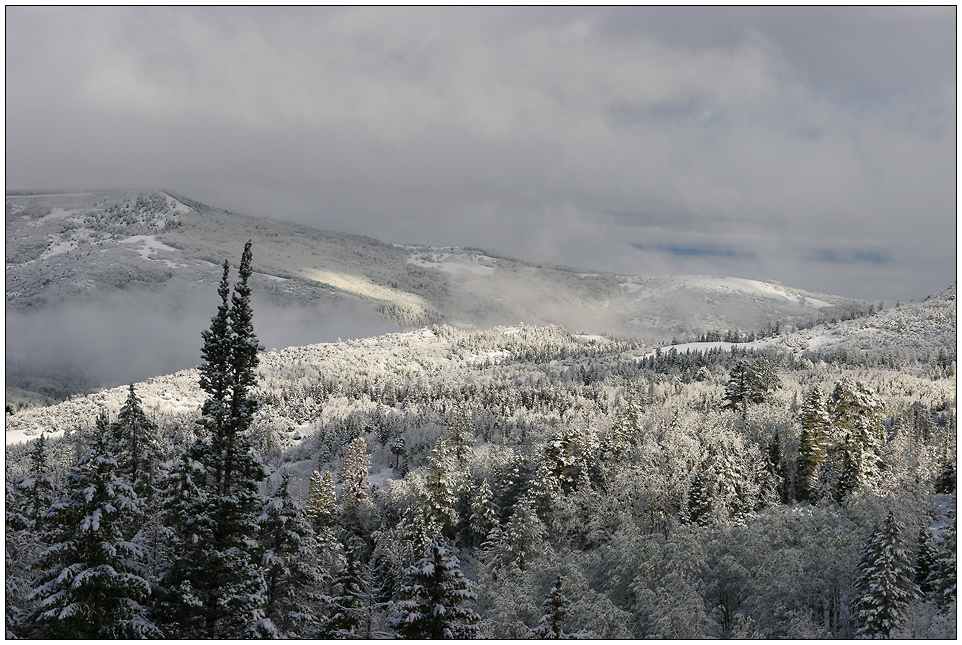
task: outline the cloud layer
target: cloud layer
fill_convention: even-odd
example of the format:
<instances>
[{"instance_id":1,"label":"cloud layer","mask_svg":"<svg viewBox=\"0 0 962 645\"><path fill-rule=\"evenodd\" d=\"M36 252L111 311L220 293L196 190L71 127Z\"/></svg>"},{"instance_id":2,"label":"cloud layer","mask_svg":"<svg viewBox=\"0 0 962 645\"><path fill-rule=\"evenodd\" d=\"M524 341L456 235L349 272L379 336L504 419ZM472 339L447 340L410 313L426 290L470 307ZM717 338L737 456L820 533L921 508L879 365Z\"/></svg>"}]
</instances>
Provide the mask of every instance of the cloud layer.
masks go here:
<instances>
[{"instance_id":1,"label":"cloud layer","mask_svg":"<svg viewBox=\"0 0 962 645\"><path fill-rule=\"evenodd\" d=\"M956 64L955 8L791 9L656 8L566 9L50 8L7 8L7 187L161 186L231 210L371 235L387 241L486 247L528 259L637 274L702 273L776 279L793 286L865 298L908 299L942 289L955 279Z\"/></svg>"}]
</instances>

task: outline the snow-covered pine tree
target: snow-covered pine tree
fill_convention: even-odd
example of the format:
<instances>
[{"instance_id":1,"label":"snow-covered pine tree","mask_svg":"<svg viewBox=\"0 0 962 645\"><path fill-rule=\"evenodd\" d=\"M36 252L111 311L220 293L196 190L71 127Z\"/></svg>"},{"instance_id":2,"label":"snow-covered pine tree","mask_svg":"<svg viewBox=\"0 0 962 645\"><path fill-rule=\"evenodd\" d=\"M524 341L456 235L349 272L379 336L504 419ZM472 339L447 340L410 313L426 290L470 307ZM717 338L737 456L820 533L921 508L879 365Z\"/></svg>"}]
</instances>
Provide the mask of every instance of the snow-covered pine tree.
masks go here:
<instances>
[{"instance_id":1,"label":"snow-covered pine tree","mask_svg":"<svg viewBox=\"0 0 962 645\"><path fill-rule=\"evenodd\" d=\"M453 537L453 530L459 518L455 507L457 502L455 472L455 448L444 439L440 439L437 443L429 460L425 476L425 487L422 511L430 523L438 524L447 538Z\"/></svg>"},{"instance_id":2,"label":"snow-covered pine tree","mask_svg":"<svg viewBox=\"0 0 962 645\"><path fill-rule=\"evenodd\" d=\"M531 496L526 495L515 507L511 517L503 529L500 548L496 551L495 562L497 566L502 567L514 566L523 571L545 551L545 539L547 535L546 527L535 510Z\"/></svg>"},{"instance_id":3,"label":"snow-covered pine tree","mask_svg":"<svg viewBox=\"0 0 962 645\"><path fill-rule=\"evenodd\" d=\"M367 454L367 446L363 437L356 437L348 446L340 476L341 484L341 523L344 528L356 532L360 530L360 510L362 503L367 500L368 479L370 466L370 459Z\"/></svg>"},{"instance_id":4,"label":"snow-covered pine tree","mask_svg":"<svg viewBox=\"0 0 962 645\"><path fill-rule=\"evenodd\" d=\"M160 582L165 591L162 614L169 622L170 632L178 637L239 638L274 634L268 621L263 620L263 605L266 601L266 586L260 567L257 518L263 505L257 487L266 474L253 451L248 431L259 402L252 396L259 345L252 329L248 282L251 272L251 241L245 245L234 295L229 303L228 264L226 260L218 292L221 302L208 330L204 330L200 386L207 394L198 423L208 431L186 451L167 489L175 491L179 506L173 527L172 562L165 570ZM183 492L193 485L198 490L192 499L183 499Z\"/></svg>"},{"instance_id":5,"label":"snow-covered pine tree","mask_svg":"<svg viewBox=\"0 0 962 645\"><path fill-rule=\"evenodd\" d=\"M473 439L471 423L467 409L464 405L460 405L455 409L454 418L450 425L447 439L447 443L451 446L453 458L460 469L464 469Z\"/></svg>"},{"instance_id":6,"label":"snow-covered pine tree","mask_svg":"<svg viewBox=\"0 0 962 645\"><path fill-rule=\"evenodd\" d=\"M313 524L315 531L330 527L336 510L336 491L334 479L329 470L322 474L315 470L311 475L309 491L305 506L305 517Z\"/></svg>"},{"instance_id":7,"label":"snow-covered pine tree","mask_svg":"<svg viewBox=\"0 0 962 645\"><path fill-rule=\"evenodd\" d=\"M814 501L818 487L819 470L829 448L831 421L825 407L823 396L819 386L815 385L810 395L803 405L800 415L800 422L802 429L799 441L798 476L796 487L798 499L805 501L810 500Z\"/></svg>"},{"instance_id":8,"label":"snow-covered pine tree","mask_svg":"<svg viewBox=\"0 0 962 645\"><path fill-rule=\"evenodd\" d=\"M313 529L291 497L289 491L289 476L285 473L274 497L269 500L259 518L261 547L263 551L261 563L267 588L264 613L282 637L293 638L304 637L317 627L322 600L318 592L324 581L324 573L318 563L318 551Z\"/></svg>"},{"instance_id":9,"label":"snow-covered pine tree","mask_svg":"<svg viewBox=\"0 0 962 645\"><path fill-rule=\"evenodd\" d=\"M623 410L617 415L604 447L604 452L611 457L619 457L623 455L638 442L640 433L642 409L639 400L641 396L639 392L633 391L628 394Z\"/></svg>"},{"instance_id":10,"label":"snow-covered pine tree","mask_svg":"<svg viewBox=\"0 0 962 645\"><path fill-rule=\"evenodd\" d=\"M502 524L509 520L515 506L528 490L532 474L532 465L520 454L516 454L499 474L495 481L497 488L495 499L495 504L500 510L500 520Z\"/></svg>"},{"instance_id":11,"label":"snow-covered pine tree","mask_svg":"<svg viewBox=\"0 0 962 645\"><path fill-rule=\"evenodd\" d=\"M952 606L957 597L957 523L955 508L949 509L947 523L942 529L940 538L936 543L935 561L932 565L927 581L937 602L943 611Z\"/></svg>"},{"instance_id":12,"label":"snow-covered pine tree","mask_svg":"<svg viewBox=\"0 0 962 645\"><path fill-rule=\"evenodd\" d=\"M156 638L162 634L147 616L146 604L151 594L150 584L146 578L143 550L131 540L141 519L143 505L129 483L118 477L117 462L108 438L108 420L103 412L97 419L95 431L89 436L89 451L68 472L64 488L46 513L44 539L47 544L36 565L43 572L31 582L32 590L26 599L36 599L37 605L24 620L24 634L32 638Z\"/></svg>"},{"instance_id":13,"label":"snow-covered pine tree","mask_svg":"<svg viewBox=\"0 0 962 645\"><path fill-rule=\"evenodd\" d=\"M463 604L478 597L470 588L470 584L461 571L458 559L452 555L446 542L436 539L431 545L428 557L420 560L407 570L402 591L403 600L399 604L399 612L390 618L389 623L399 637L421 639L458 639L471 638L477 635L479 618L477 613Z\"/></svg>"},{"instance_id":14,"label":"snow-covered pine tree","mask_svg":"<svg viewBox=\"0 0 962 645\"><path fill-rule=\"evenodd\" d=\"M893 512L889 511L884 523L874 531L868 542L862 550L858 566L859 574L854 584L856 591L853 607L859 625L856 635L871 638L886 638L900 624L907 606L918 594L918 588L914 581L914 567L907 551L903 535L904 527L895 517Z\"/></svg>"},{"instance_id":15,"label":"snow-covered pine tree","mask_svg":"<svg viewBox=\"0 0 962 645\"><path fill-rule=\"evenodd\" d=\"M474 488L472 505L468 528L468 542L473 545L481 545L494 527L498 525L498 510L493 500L493 494L486 480L482 480L480 484Z\"/></svg>"},{"instance_id":16,"label":"snow-covered pine tree","mask_svg":"<svg viewBox=\"0 0 962 645\"><path fill-rule=\"evenodd\" d=\"M344 565L334 582L335 591L328 600L326 610L328 617L320 626L317 633L318 637L334 639L360 638L359 630L364 616L364 595L361 584L360 561L360 549L356 546L347 549Z\"/></svg>"},{"instance_id":17,"label":"snow-covered pine tree","mask_svg":"<svg viewBox=\"0 0 962 645\"><path fill-rule=\"evenodd\" d=\"M570 609L570 601L563 593L563 576L557 575L551 589L542 602L544 613L540 619L538 625L532 630L537 638L546 639L568 639L573 637L564 631Z\"/></svg>"},{"instance_id":18,"label":"snow-covered pine tree","mask_svg":"<svg viewBox=\"0 0 962 645\"><path fill-rule=\"evenodd\" d=\"M885 433L883 423L884 403L862 383L843 377L836 384L827 404L827 409L833 425L833 432L837 438L838 442L845 445L844 457L849 463L846 467L850 474L846 474L843 478L845 488L850 489L874 484L879 477L880 453L885 441ZM842 470L846 470L844 464Z\"/></svg>"},{"instance_id":19,"label":"snow-covered pine tree","mask_svg":"<svg viewBox=\"0 0 962 645\"><path fill-rule=\"evenodd\" d=\"M737 362L731 371L724 397L724 409L741 410L743 422L747 422L747 415L748 405L762 403L781 385L774 364L766 357L760 357L751 362L742 360Z\"/></svg>"},{"instance_id":20,"label":"snow-covered pine tree","mask_svg":"<svg viewBox=\"0 0 962 645\"><path fill-rule=\"evenodd\" d=\"M141 407L141 402L131 382L129 386L128 397L120 409L117 419L110 426L110 438L117 446L117 454L119 473L132 484L139 497L149 501L153 496L153 482L160 459L160 452L157 437L157 426L149 418Z\"/></svg>"}]
</instances>

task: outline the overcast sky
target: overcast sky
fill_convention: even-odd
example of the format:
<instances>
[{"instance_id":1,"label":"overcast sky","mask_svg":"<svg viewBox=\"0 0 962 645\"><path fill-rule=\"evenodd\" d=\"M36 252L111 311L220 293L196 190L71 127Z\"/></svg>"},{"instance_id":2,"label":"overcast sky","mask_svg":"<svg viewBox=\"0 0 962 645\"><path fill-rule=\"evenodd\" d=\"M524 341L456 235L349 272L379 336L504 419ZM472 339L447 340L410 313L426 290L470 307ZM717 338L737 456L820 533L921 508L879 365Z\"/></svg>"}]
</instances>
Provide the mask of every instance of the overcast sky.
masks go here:
<instances>
[{"instance_id":1,"label":"overcast sky","mask_svg":"<svg viewBox=\"0 0 962 645\"><path fill-rule=\"evenodd\" d=\"M162 187L218 207L394 241L489 248L521 258L633 274L706 274L777 280L787 285L848 296L890 300L919 298L950 285L956 276L956 8L583 8L543 9L73 8L6 7L6 187Z\"/></svg>"}]
</instances>

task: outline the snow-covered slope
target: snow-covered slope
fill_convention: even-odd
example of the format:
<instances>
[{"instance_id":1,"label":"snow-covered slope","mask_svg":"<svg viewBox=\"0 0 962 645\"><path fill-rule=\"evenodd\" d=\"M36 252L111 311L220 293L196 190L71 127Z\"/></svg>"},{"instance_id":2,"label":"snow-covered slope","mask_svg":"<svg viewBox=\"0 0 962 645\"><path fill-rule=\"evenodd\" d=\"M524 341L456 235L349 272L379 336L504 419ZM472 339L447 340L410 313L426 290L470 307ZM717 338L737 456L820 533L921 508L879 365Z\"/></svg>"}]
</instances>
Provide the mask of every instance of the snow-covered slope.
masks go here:
<instances>
[{"instance_id":1,"label":"snow-covered slope","mask_svg":"<svg viewBox=\"0 0 962 645\"><path fill-rule=\"evenodd\" d=\"M756 350L773 348L790 351L797 355L814 354L826 356L843 353L853 356L860 355L878 358L924 360L942 355L948 360L954 360L957 350L957 324L956 285L952 285L941 292L931 295L920 302L901 303L873 314L849 320L825 322L812 327L744 343L720 342L697 342L660 346L663 352L673 347L677 352L701 351L718 348L728 351L735 347Z\"/></svg>"},{"instance_id":2,"label":"snow-covered slope","mask_svg":"<svg viewBox=\"0 0 962 645\"><path fill-rule=\"evenodd\" d=\"M560 324L570 329L618 334L656 340L712 329L761 329L774 323L807 320L832 306L852 305L849 299L801 291L770 282L702 276L640 277L592 273L555 266L537 265L479 250L384 244L373 239L235 215L165 191L95 191L69 194L18 194L6 196L6 303L17 310L33 310L54 304L94 299L119 290L164 294L209 293L219 277L219 264L226 258L235 259L247 238L254 239L255 292L283 304L301 304L323 299L332 303L348 300L365 306L406 328L441 322L470 327L486 327L497 324Z\"/></svg>"}]
</instances>

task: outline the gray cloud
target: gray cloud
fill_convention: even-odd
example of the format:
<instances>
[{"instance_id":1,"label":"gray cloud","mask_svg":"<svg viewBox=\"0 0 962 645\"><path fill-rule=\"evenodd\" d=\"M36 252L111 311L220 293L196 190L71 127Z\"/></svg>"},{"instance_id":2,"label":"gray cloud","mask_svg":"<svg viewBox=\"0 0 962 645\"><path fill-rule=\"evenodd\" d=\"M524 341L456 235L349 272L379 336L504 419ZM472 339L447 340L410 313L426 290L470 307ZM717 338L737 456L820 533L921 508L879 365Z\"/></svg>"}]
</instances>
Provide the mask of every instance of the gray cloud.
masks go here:
<instances>
[{"instance_id":1,"label":"gray cloud","mask_svg":"<svg viewBox=\"0 0 962 645\"><path fill-rule=\"evenodd\" d=\"M7 8L7 187L98 186L162 186L219 207L395 241L485 247L531 259L626 273L729 273L856 297L902 299L919 297L946 286L955 276L955 22L955 8L565 8L561 9L61 8ZM859 249L890 249L889 262L839 262ZM752 249L744 255L665 253L664 249ZM657 213L657 218L611 217L611 213ZM842 255L828 256L804 250L827 248Z\"/></svg>"},{"instance_id":2,"label":"gray cloud","mask_svg":"<svg viewBox=\"0 0 962 645\"><path fill-rule=\"evenodd\" d=\"M216 293L208 297L159 296L155 293L116 292L94 304L49 307L37 312L27 313L6 309L6 356L9 369L28 374L80 374L92 385L113 386L197 366L200 362L201 332L210 325L210 317L216 313ZM252 299L255 332L266 350L361 337L399 331L398 327L379 318L359 305L280 306L256 297Z\"/></svg>"}]
</instances>

